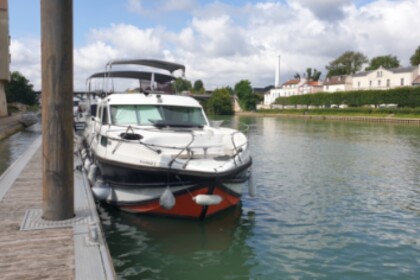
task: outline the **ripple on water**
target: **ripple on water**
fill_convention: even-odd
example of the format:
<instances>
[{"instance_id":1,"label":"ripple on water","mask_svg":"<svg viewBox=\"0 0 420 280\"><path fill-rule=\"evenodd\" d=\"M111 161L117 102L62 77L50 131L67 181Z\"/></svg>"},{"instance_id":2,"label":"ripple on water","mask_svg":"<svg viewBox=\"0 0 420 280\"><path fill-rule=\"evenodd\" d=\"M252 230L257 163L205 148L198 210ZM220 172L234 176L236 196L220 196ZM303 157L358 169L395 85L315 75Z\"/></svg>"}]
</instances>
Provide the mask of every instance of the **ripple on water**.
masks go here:
<instances>
[{"instance_id":1,"label":"ripple on water","mask_svg":"<svg viewBox=\"0 0 420 280\"><path fill-rule=\"evenodd\" d=\"M101 216L119 277L123 279L345 279L416 279L420 272L420 128L389 125L307 121L270 118L248 118L246 122L253 124L250 137L252 153L254 157L253 171L257 186L257 198L243 196L241 205L204 222L163 219L133 215L103 207Z\"/></svg>"}]
</instances>

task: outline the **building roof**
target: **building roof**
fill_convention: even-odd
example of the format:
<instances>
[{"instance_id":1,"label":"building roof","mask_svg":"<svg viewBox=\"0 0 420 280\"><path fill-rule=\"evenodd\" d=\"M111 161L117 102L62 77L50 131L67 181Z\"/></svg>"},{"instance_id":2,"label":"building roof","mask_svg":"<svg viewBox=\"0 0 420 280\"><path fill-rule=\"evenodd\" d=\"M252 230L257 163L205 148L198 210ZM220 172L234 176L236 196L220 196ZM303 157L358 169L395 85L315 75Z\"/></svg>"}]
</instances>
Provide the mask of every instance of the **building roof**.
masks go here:
<instances>
[{"instance_id":1,"label":"building roof","mask_svg":"<svg viewBox=\"0 0 420 280\"><path fill-rule=\"evenodd\" d=\"M388 68L390 69L383 68L381 69L389 71L395 74L396 73L408 73L413 72L416 68L417 70L417 66L408 66L410 67L406 67ZM354 74L353 77L359 77L366 76L371 73L378 70L377 68L376 70L366 71L359 72Z\"/></svg>"},{"instance_id":2,"label":"building roof","mask_svg":"<svg viewBox=\"0 0 420 280\"><path fill-rule=\"evenodd\" d=\"M418 75L414 80L412 83L414 85L420 85L420 75Z\"/></svg>"},{"instance_id":3,"label":"building roof","mask_svg":"<svg viewBox=\"0 0 420 280\"><path fill-rule=\"evenodd\" d=\"M338 76L333 76L329 77L324 81L324 85L336 85L345 84L345 81L348 76L346 75L336 75Z\"/></svg>"},{"instance_id":4,"label":"building roof","mask_svg":"<svg viewBox=\"0 0 420 280\"><path fill-rule=\"evenodd\" d=\"M293 79L289 80L287 82L283 83L283 86L290 85L294 85L299 84L301 80L299 79Z\"/></svg>"}]
</instances>

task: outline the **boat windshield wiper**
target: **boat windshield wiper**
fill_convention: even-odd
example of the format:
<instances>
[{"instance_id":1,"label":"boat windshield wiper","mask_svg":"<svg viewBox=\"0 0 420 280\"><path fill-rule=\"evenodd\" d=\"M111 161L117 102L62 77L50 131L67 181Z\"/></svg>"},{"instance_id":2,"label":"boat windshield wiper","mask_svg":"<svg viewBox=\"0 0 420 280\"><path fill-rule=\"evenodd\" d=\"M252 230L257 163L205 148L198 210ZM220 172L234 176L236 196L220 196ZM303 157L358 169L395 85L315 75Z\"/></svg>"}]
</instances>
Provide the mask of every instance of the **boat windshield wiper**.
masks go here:
<instances>
[{"instance_id":1,"label":"boat windshield wiper","mask_svg":"<svg viewBox=\"0 0 420 280\"><path fill-rule=\"evenodd\" d=\"M204 125L195 123L189 122L184 122L165 120L157 120L149 119L149 120L155 127L160 128L168 127L187 128L203 128L203 126Z\"/></svg>"}]
</instances>

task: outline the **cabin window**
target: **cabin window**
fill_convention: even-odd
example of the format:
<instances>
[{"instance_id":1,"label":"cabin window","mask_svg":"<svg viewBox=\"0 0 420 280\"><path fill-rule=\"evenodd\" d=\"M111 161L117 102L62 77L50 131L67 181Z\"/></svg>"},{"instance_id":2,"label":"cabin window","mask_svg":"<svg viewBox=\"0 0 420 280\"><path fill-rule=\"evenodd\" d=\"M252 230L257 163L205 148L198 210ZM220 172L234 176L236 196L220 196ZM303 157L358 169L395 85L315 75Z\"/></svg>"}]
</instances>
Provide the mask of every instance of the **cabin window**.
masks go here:
<instances>
[{"instance_id":1,"label":"cabin window","mask_svg":"<svg viewBox=\"0 0 420 280\"><path fill-rule=\"evenodd\" d=\"M377 73L377 77L382 77L383 74L382 71L378 71Z\"/></svg>"},{"instance_id":2,"label":"cabin window","mask_svg":"<svg viewBox=\"0 0 420 280\"><path fill-rule=\"evenodd\" d=\"M404 78L401 78L400 85L403 86L404 84Z\"/></svg>"},{"instance_id":3,"label":"cabin window","mask_svg":"<svg viewBox=\"0 0 420 280\"><path fill-rule=\"evenodd\" d=\"M386 81L387 87L390 87L390 79L387 79L387 83Z\"/></svg>"},{"instance_id":4,"label":"cabin window","mask_svg":"<svg viewBox=\"0 0 420 280\"><path fill-rule=\"evenodd\" d=\"M154 122L159 121L166 121L174 123L189 123L199 125L205 125L206 121L203 115L201 108L195 107L172 106L152 105L113 105L111 108L111 120L114 125L150 125Z\"/></svg>"},{"instance_id":5,"label":"cabin window","mask_svg":"<svg viewBox=\"0 0 420 280\"><path fill-rule=\"evenodd\" d=\"M378 80L378 87L382 86L381 85L381 80Z\"/></svg>"}]
</instances>

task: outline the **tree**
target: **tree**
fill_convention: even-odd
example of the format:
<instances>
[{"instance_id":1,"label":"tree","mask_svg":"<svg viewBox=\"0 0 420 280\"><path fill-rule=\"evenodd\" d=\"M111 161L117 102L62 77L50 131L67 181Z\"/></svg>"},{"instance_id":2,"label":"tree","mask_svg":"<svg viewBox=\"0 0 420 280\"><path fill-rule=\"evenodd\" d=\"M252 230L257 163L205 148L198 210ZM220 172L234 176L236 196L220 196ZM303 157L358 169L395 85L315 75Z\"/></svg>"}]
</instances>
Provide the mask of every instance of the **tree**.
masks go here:
<instances>
[{"instance_id":1,"label":"tree","mask_svg":"<svg viewBox=\"0 0 420 280\"><path fill-rule=\"evenodd\" d=\"M420 63L420 45L415 51L415 53L410 57L410 61L412 66L418 66Z\"/></svg>"},{"instance_id":2,"label":"tree","mask_svg":"<svg viewBox=\"0 0 420 280\"><path fill-rule=\"evenodd\" d=\"M220 115L231 115L233 114L233 110L232 97L229 92L230 91L226 88L221 88L213 91L211 98L208 100L207 105L207 110L209 114Z\"/></svg>"},{"instance_id":3,"label":"tree","mask_svg":"<svg viewBox=\"0 0 420 280\"><path fill-rule=\"evenodd\" d=\"M196 80L194 83L194 84L193 88L195 93L204 93L205 91L203 82L200 80Z\"/></svg>"},{"instance_id":4,"label":"tree","mask_svg":"<svg viewBox=\"0 0 420 280\"><path fill-rule=\"evenodd\" d=\"M378 56L371 59L369 63L369 66L365 68L366 71L370 71L375 70L381 67L381 66L386 69L388 69L398 67L400 66L400 63L397 57L395 56L388 55L384 56Z\"/></svg>"},{"instance_id":5,"label":"tree","mask_svg":"<svg viewBox=\"0 0 420 280\"><path fill-rule=\"evenodd\" d=\"M369 62L366 56L359 52L347 51L331 62L325 67L328 71L327 77L338 75L350 75L355 73L361 69L363 64Z\"/></svg>"},{"instance_id":6,"label":"tree","mask_svg":"<svg viewBox=\"0 0 420 280\"><path fill-rule=\"evenodd\" d=\"M300 74L296 72L294 76L294 79L296 79L300 80L301 78Z\"/></svg>"},{"instance_id":7,"label":"tree","mask_svg":"<svg viewBox=\"0 0 420 280\"><path fill-rule=\"evenodd\" d=\"M306 75L308 80L311 81L318 81L320 79L321 73L321 72L316 69L308 68L306 70Z\"/></svg>"},{"instance_id":8,"label":"tree","mask_svg":"<svg viewBox=\"0 0 420 280\"><path fill-rule=\"evenodd\" d=\"M16 71L11 73L11 77L10 82L8 82L5 88L7 103L15 102L19 102L28 105L33 105L37 103L37 99L35 93L33 89L33 85L20 73Z\"/></svg>"},{"instance_id":9,"label":"tree","mask_svg":"<svg viewBox=\"0 0 420 280\"><path fill-rule=\"evenodd\" d=\"M192 89L192 87L191 82L183 78L176 78L175 82L173 83L173 87L174 91L179 93L183 91L188 91Z\"/></svg>"},{"instance_id":10,"label":"tree","mask_svg":"<svg viewBox=\"0 0 420 280\"><path fill-rule=\"evenodd\" d=\"M242 109L248 111L257 109L256 108L256 98L253 92L250 81L246 80L241 80L241 81L235 84L234 91L237 96L239 100L240 105Z\"/></svg>"}]
</instances>

